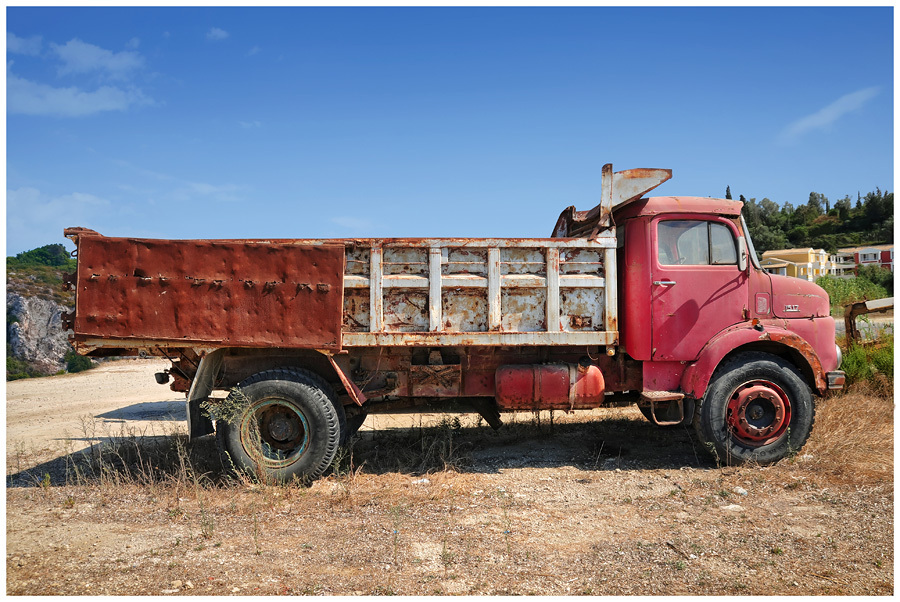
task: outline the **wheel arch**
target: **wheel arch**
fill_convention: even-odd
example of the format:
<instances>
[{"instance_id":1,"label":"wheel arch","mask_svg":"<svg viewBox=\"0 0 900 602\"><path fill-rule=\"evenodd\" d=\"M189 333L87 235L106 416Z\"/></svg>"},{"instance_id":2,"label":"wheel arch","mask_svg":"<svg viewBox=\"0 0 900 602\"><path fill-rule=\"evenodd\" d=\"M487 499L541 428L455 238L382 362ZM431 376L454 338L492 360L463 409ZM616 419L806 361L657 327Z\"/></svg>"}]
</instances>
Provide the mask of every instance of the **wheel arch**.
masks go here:
<instances>
[{"instance_id":1,"label":"wheel arch","mask_svg":"<svg viewBox=\"0 0 900 602\"><path fill-rule=\"evenodd\" d=\"M200 404L215 390L229 390L253 375L268 370L283 368L295 368L307 370L321 377L338 392L345 389L351 401L361 406L365 398L359 399L354 385L331 355L316 350L294 349L219 348L203 356L192 381L186 400L189 438L196 438L213 432L212 423L202 415Z\"/></svg>"},{"instance_id":2,"label":"wheel arch","mask_svg":"<svg viewBox=\"0 0 900 602\"><path fill-rule=\"evenodd\" d=\"M735 356L747 352L761 352L783 358L797 368L806 383L821 396L826 392L827 385L820 360L811 345L796 334L777 326L767 325L761 331L747 323L721 332L708 343L701 352L697 360L688 366L683 375L681 384L683 392L697 399L703 397L717 368Z\"/></svg>"}]
</instances>

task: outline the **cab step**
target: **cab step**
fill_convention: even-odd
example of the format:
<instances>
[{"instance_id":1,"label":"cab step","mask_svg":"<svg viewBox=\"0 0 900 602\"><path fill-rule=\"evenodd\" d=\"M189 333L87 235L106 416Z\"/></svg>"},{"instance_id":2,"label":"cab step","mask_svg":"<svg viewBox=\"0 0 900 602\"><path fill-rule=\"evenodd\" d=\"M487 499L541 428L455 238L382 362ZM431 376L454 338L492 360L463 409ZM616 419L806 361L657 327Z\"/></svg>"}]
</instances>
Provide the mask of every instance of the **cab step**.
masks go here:
<instances>
[{"instance_id":1,"label":"cab step","mask_svg":"<svg viewBox=\"0 0 900 602\"><path fill-rule=\"evenodd\" d=\"M657 426L671 426L681 424L685 417L683 400L685 396L682 392L666 391L643 391L640 396L639 405L650 407L650 418ZM670 421L661 421L657 419L656 412L657 405L663 402L675 403L678 410L678 418Z\"/></svg>"}]
</instances>

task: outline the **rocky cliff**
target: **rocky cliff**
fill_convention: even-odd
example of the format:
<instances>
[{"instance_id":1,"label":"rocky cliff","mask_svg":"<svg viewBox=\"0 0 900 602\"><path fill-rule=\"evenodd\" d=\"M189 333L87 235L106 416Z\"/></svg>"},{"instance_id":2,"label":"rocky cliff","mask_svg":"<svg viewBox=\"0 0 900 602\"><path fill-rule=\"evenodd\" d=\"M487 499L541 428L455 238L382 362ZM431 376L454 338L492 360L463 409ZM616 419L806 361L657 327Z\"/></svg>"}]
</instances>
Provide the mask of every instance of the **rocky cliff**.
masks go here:
<instances>
[{"instance_id":1,"label":"rocky cliff","mask_svg":"<svg viewBox=\"0 0 900 602\"><path fill-rule=\"evenodd\" d=\"M62 329L61 314L70 310L55 301L35 296L24 296L17 292L7 292L7 333L8 351L14 358L25 361L39 372L46 374L52 374L66 367L65 355L71 349L66 334Z\"/></svg>"}]
</instances>

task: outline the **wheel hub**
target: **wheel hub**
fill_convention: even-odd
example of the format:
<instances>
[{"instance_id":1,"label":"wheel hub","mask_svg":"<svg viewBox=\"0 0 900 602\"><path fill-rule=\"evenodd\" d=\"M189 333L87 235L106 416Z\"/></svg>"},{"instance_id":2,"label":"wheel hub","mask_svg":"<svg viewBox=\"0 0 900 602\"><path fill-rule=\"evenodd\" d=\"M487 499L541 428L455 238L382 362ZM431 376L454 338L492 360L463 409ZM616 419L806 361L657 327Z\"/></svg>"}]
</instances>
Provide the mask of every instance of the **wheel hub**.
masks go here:
<instances>
[{"instance_id":1,"label":"wheel hub","mask_svg":"<svg viewBox=\"0 0 900 602\"><path fill-rule=\"evenodd\" d=\"M242 427L241 436L245 449L257 449L265 461L273 465L290 461L303 454L308 444L308 429L305 418L290 404L280 399L269 399L259 403L255 412L255 418L248 418Z\"/></svg>"},{"instance_id":2,"label":"wheel hub","mask_svg":"<svg viewBox=\"0 0 900 602\"><path fill-rule=\"evenodd\" d=\"M297 431L296 424L281 414L270 419L267 425L268 431L271 438L277 441L282 442L286 441L296 436Z\"/></svg>"},{"instance_id":3,"label":"wheel hub","mask_svg":"<svg viewBox=\"0 0 900 602\"><path fill-rule=\"evenodd\" d=\"M791 413L790 400L781 388L770 381L759 380L746 383L735 390L730 398L727 411L727 424L734 437L743 444L755 447L765 445L781 437L786 431L790 423Z\"/></svg>"}]
</instances>

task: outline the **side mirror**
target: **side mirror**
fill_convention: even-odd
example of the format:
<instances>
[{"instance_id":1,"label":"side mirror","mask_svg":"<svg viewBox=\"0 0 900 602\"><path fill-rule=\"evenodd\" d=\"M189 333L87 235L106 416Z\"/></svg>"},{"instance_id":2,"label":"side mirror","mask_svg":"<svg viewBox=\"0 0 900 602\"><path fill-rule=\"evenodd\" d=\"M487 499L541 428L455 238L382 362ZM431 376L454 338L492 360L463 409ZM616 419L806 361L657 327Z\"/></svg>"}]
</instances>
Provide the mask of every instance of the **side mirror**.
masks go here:
<instances>
[{"instance_id":1,"label":"side mirror","mask_svg":"<svg viewBox=\"0 0 900 602\"><path fill-rule=\"evenodd\" d=\"M740 271L746 271L748 263L748 259L749 253L746 238L742 236L738 238L738 266Z\"/></svg>"}]
</instances>

